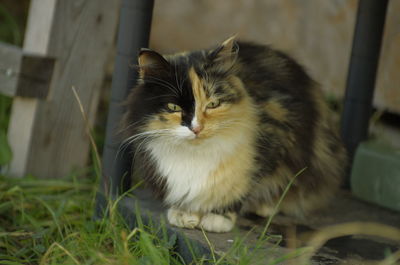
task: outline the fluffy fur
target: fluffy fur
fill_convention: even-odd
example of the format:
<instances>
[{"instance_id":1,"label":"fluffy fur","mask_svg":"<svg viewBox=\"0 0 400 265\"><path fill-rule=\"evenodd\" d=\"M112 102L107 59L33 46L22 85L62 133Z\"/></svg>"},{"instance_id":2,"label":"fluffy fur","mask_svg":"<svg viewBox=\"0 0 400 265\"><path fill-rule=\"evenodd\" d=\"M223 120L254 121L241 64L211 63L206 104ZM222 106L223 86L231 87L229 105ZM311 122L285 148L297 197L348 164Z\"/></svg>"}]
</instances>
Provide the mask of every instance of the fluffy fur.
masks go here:
<instances>
[{"instance_id":1,"label":"fluffy fur","mask_svg":"<svg viewBox=\"0 0 400 265\"><path fill-rule=\"evenodd\" d=\"M305 168L305 172L297 177L279 209L287 215L303 217L312 210L323 205L338 187L346 165L346 155L318 86L294 60L285 54L266 46L236 41L231 37L217 48L174 55L164 56L150 50L141 50L139 57L140 82L132 91L127 102L127 112L124 118L124 130L127 134L124 144L133 144L134 156L140 163L143 176L169 208L167 216L170 223L177 226L191 228L201 227L208 231L223 232L232 230L238 212L252 212L265 217L270 215L282 193L297 172Z\"/></svg>"}]
</instances>

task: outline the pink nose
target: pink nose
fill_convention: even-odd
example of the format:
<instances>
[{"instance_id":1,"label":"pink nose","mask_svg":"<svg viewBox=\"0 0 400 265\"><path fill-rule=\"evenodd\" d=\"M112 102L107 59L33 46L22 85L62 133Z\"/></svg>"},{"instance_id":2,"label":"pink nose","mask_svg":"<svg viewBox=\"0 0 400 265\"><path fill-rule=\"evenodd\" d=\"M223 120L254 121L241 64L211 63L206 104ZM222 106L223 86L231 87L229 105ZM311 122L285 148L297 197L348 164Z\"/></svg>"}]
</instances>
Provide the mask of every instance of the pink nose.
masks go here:
<instances>
[{"instance_id":1,"label":"pink nose","mask_svg":"<svg viewBox=\"0 0 400 265\"><path fill-rule=\"evenodd\" d=\"M194 133L197 135L202 131L203 127L204 126L199 126L201 125L193 127L191 129L193 132Z\"/></svg>"}]
</instances>

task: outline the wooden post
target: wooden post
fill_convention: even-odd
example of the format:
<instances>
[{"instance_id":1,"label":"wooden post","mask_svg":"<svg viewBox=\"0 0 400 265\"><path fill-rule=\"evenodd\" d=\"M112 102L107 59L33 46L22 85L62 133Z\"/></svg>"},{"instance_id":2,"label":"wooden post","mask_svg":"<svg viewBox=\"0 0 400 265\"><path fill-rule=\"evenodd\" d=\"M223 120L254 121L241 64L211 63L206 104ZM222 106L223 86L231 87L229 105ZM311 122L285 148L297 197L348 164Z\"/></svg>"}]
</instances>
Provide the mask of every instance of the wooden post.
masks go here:
<instances>
[{"instance_id":1,"label":"wooden post","mask_svg":"<svg viewBox=\"0 0 400 265\"><path fill-rule=\"evenodd\" d=\"M49 58L34 54L25 53L21 48L3 43L0 43L0 59L1 57L0 66L0 93L13 97L19 96L24 97L40 98L44 99L47 98L49 88L54 67L55 60L53 58Z\"/></svg>"},{"instance_id":2,"label":"wooden post","mask_svg":"<svg viewBox=\"0 0 400 265\"><path fill-rule=\"evenodd\" d=\"M13 154L13 158L10 168L10 174L16 176L22 176L28 173L43 178L59 178L68 175L74 169L83 167L87 161L89 149L89 141L85 131L85 125L70 87L75 86L89 118L89 122L93 123L98 102L99 93L105 70L106 61L112 48L118 18L119 1L99 0L32 0L29 15L23 50L27 52L54 58L56 62L50 87L50 92L47 100L18 97L14 98L8 135Z\"/></svg>"}]
</instances>

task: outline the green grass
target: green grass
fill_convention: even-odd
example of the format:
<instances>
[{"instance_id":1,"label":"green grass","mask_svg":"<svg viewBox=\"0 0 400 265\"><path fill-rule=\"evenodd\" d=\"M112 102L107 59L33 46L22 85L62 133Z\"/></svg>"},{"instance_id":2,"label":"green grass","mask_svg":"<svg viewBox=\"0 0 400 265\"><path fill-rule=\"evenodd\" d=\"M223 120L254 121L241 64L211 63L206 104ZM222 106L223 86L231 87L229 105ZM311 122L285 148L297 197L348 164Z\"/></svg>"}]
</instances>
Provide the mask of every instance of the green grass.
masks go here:
<instances>
[{"instance_id":1,"label":"green grass","mask_svg":"<svg viewBox=\"0 0 400 265\"><path fill-rule=\"evenodd\" d=\"M95 170L91 170L88 176L71 176L65 180L45 180L28 177L19 179L0 176L0 264L131 264L185 264L182 258L175 252L176 240L176 235L167 236L166 228L164 220L160 224L144 225L140 217L140 212L136 213L139 218L136 227L130 228L120 216L116 210L115 204L110 204L110 215L100 220L93 220L94 200L98 181L93 177ZM216 253L213 246L210 242L211 255L207 258L194 256L194 264L202 264L208 261L217 264L260 264L261 260L255 250L261 246L262 241L269 239L265 237L260 237L260 241L251 249L244 243L245 238L236 238L232 244L232 248L226 253ZM279 261L286 260L298 255L294 251L292 256L284 256L277 259L271 260L269 264L275 264Z\"/></svg>"},{"instance_id":2,"label":"green grass","mask_svg":"<svg viewBox=\"0 0 400 265\"><path fill-rule=\"evenodd\" d=\"M2 168L1 167L6 165L10 162L12 158L12 154L11 149L8 143L7 136L7 132L10 114L11 109L12 99L8 97L1 95L0 96L0 169Z\"/></svg>"},{"instance_id":3,"label":"green grass","mask_svg":"<svg viewBox=\"0 0 400 265\"><path fill-rule=\"evenodd\" d=\"M153 227L146 226L139 222L136 228L130 229L116 211L112 211L109 217L99 220L93 220L93 198L95 190L94 181L86 178L72 178L68 180L40 180L29 177L21 179L13 179L2 176L0 180L0 264L181 264L181 259L174 252L174 240L166 236L165 226Z\"/></svg>"},{"instance_id":4,"label":"green grass","mask_svg":"<svg viewBox=\"0 0 400 265\"><path fill-rule=\"evenodd\" d=\"M113 202L109 201L108 210L109 214L99 220L94 220L94 209L99 177L99 165L94 165L86 174L72 175L67 179L61 180L51 180L37 179L31 176L23 178L9 178L0 175L0 264L41 264L150 264L185 264L184 260L175 251L177 240L177 234L168 235L165 221L162 217L160 222L155 222L151 220L145 224L141 219L140 209L136 207L136 227L129 227L119 213L116 206L121 197ZM203 231L203 235L208 244L210 251L209 257L200 256L195 253L193 245L186 239L186 243L193 257L192 264L202 264L209 262L216 264L241 264L246 265L265 264L265 260L259 257L266 254L258 251L269 238L266 233L273 217L271 216L257 242L251 247L245 244L246 236L242 237L237 236L232 243L232 247L225 253L218 253ZM300 248L281 257L269 260L268 264L274 264L297 257L303 252ZM122 196L129 196L128 192ZM279 208L280 201L275 210ZM273 246L270 251L275 251ZM290 184L285 191L289 190Z\"/></svg>"},{"instance_id":5,"label":"green grass","mask_svg":"<svg viewBox=\"0 0 400 265\"><path fill-rule=\"evenodd\" d=\"M94 179L73 177L69 180L41 180L30 177L18 179L0 176L0 264L185 264L175 250L176 236L167 236L165 225L144 225L139 218L137 227L131 229L117 213L115 207L111 207L110 215L101 220L93 220L95 185ZM220 264L254 264L251 259L245 257L249 251L243 244L242 240L236 239L230 252L221 259L213 253L213 258ZM208 260L203 257L197 257L194 264L201 264ZM237 257L243 256L243 259Z\"/></svg>"}]
</instances>

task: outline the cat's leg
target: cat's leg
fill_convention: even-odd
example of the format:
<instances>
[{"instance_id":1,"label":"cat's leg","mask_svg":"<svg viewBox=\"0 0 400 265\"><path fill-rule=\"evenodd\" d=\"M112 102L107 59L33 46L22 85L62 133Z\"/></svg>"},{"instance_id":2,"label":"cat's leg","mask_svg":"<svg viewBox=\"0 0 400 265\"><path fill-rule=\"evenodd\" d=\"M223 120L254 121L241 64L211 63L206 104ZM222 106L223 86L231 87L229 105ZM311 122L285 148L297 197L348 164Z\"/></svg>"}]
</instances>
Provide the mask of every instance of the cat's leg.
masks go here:
<instances>
[{"instance_id":1,"label":"cat's leg","mask_svg":"<svg viewBox=\"0 0 400 265\"><path fill-rule=\"evenodd\" d=\"M236 213L232 212L227 212L229 213L222 214L208 213L203 215L200 222L199 226L205 230L207 231L214 232L226 232L230 231L234 227L236 220L237 216Z\"/></svg>"},{"instance_id":2,"label":"cat's leg","mask_svg":"<svg viewBox=\"0 0 400 265\"><path fill-rule=\"evenodd\" d=\"M257 205L257 206L253 212L259 216L264 217L264 218L269 217L275 214L275 207L266 203L264 203Z\"/></svg>"},{"instance_id":3,"label":"cat's leg","mask_svg":"<svg viewBox=\"0 0 400 265\"><path fill-rule=\"evenodd\" d=\"M192 229L199 225L200 220L200 216L196 213L193 213L184 211L174 208L170 208L167 212L167 218L170 224L171 224L178 227L190 228Z\"/></svg>"}]
</instances>

